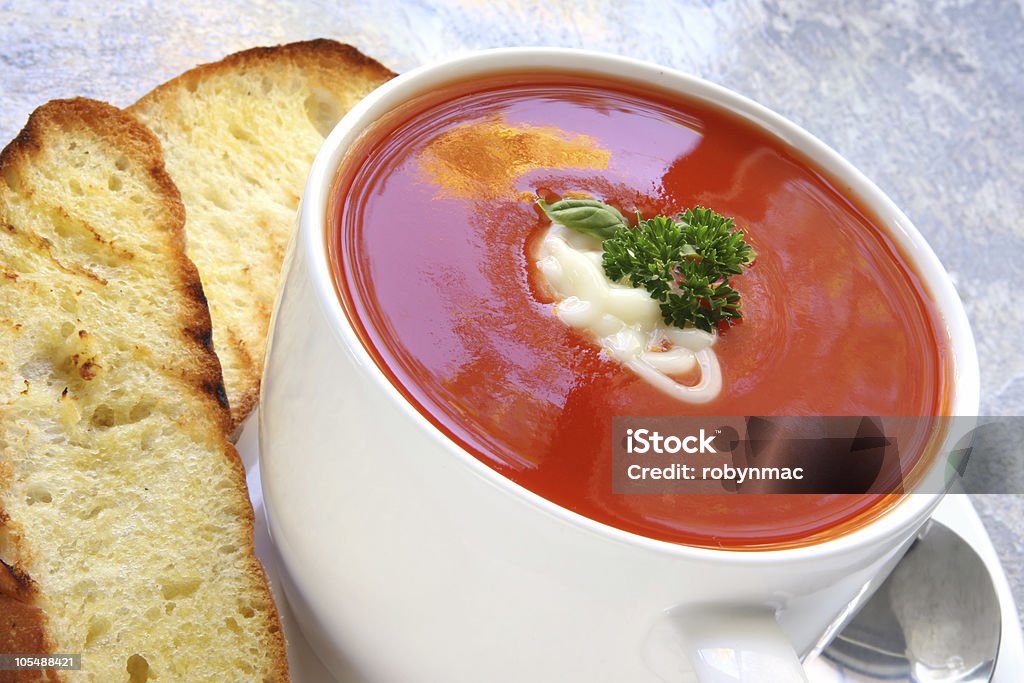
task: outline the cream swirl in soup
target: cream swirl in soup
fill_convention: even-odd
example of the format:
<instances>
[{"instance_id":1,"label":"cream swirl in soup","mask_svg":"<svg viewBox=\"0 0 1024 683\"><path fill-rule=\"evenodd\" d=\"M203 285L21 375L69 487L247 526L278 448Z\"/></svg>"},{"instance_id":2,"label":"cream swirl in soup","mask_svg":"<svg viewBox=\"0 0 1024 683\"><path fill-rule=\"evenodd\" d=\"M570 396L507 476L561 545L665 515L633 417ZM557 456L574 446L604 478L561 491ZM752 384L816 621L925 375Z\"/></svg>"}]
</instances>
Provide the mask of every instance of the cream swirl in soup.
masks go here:
<instances>
[{"instance_id":1,"label":"cream swirl in soup","mask_svg":"<svg viewBox=\"0 0 1024 683\"><path fill-rule=\"evenodd\" d=\"M563 322L595 339L608 355L666 394L688 403L706 403L716 398L722 390L722 373L713 348L717 335L693 328L678 328L665 323L658 303L645 289L610 281L602 267L602 248L599 240L553 222L540 241L536 266L556 298L555 313ZM696 370L700 378L694 384L688 381Z\"/></svg>"}]
</instances>

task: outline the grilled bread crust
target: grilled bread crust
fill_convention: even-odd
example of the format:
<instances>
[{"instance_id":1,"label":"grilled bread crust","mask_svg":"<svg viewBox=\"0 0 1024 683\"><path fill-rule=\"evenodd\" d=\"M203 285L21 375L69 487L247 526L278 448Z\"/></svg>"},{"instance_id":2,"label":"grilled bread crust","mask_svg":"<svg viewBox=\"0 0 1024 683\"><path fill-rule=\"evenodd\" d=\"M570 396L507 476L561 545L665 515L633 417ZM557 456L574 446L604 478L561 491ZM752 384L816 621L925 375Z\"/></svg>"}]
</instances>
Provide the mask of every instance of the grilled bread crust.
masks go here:
<instances>
[{"instance_id":1,"label":"grilled bread crust","mask_svg":"<svg viewBox=\"0 0 1024 683\"><path fill-rule=\"evenodd\" d=\"M210 305L215 349L221 361L234 426L238 426L257 404L267 334L285 250L295 224L296 211L311 163L323 140L341 117L360 99L395 74L350 46L324 39L251 49L191 70L156 88L127 110L152 129L162 143L168 171L180 189L187 214L188 255L197 265Z\"/></svg>"},{"instance_id":2,"label":"grilled bread crust","mask_svg":"<svg viewBox=\"0 0 1024 683\"><path fill-rule=\"evenodd\" d=\"M75 99L50 102L34 112L24 130L0 155L0 561L0 651L82 653L81 671L22 673L7 680L131 681L288 681L287 664L279 617L253 546L253 514L239 457L227 438L232 423L212 342L210 319L198 273L185 253L184 210L178 190L165 170L158 140L132 116L95 100Z\"/></svg>"}]
</instances>

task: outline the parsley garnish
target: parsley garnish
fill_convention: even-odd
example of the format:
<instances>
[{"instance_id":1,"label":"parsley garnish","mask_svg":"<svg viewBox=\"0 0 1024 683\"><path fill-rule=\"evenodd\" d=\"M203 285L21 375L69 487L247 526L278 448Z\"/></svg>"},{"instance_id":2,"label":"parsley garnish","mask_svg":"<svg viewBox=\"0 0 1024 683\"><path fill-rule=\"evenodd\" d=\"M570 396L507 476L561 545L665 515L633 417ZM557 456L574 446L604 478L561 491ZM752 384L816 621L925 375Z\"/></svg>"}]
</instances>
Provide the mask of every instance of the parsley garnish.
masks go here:
<instances>
[{"instance_id":1,"label":"parsley garnish","mask_svg":"<svg viewBox=\"0 0 1024 683\"><path fill-rule=\"evenodd\" d=\"M538 204L552 221L602 240L604 270L610 279L646 289L659 304L666 323L682 328L690 326L710 332L718 326L741 318L740 295L730 284L729 277L739 274L754 261L756 255L733 220L704 207L696 207L678 214L675 218L660 216L645 220L638 215L638 225L632 229L615 208L594 200L567 199L549 203L538 199Z\"/></svg>"}]
</instances>

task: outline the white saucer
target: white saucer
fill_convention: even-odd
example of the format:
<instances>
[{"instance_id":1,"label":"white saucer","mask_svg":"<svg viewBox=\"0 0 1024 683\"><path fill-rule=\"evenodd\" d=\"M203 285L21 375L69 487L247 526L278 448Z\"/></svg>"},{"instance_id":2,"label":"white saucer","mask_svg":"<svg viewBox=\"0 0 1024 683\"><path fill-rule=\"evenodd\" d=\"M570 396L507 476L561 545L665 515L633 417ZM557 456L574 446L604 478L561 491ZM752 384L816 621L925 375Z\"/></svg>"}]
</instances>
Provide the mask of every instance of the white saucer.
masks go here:
<instances>
[{"instance_id":1,"label":"white saucer","mask_svg":"<svg viewBox=\"0 0 1024 683\"><path fill-rule=\"evenodd\" d=\"M337 680L324 668L299 629L284 598L278 578L279 558L268 533L263 502L258 463L257 417L254 413L246 422L237 444L238 449L246 468L248 485L256 519L255 535L256 551L268 574L280 611L288 646L288 655L293 683L363 683L353 678ZM1016 683L1024 670L1024 636L1006 577L980 519L966 495L950 495L941 503L934 516L969 542L989 568L1000 601L1002 613L1002 633L999 656L992 683ZM804 665L811 683L830 683L830 669L812 661Z\"/></svg>"}]
</instances>

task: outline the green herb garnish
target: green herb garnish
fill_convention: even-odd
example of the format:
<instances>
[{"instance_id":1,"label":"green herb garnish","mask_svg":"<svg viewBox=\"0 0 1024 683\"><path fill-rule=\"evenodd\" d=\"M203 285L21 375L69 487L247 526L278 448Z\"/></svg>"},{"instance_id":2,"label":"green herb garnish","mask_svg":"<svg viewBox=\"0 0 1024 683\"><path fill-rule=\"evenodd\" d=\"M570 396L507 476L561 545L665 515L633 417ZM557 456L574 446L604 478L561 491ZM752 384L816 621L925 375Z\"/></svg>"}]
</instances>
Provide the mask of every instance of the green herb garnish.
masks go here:
<instances>
[{"instance_id":1,"label":"green herb garnish","mask_svg":"<svg viewBox=\"0 0 1024 683\"><path fill-rule=\"evenodd\" d=\"M584 234L603 240L611 237L622 227L626 226L626 221L620 212L613 207L596 200L588 199L563 199L550 204L539 198L537 203L551 220Z\"/></svg>"},{"instance_id":2,"label":"green herb garnish","mask_svg":"<svg viewBox=\"0 0 1024 683\"><path fill-rule=\"evenodd\" d=\"M645 220L638 214L638 225L631 229L617 209L596 200L565 199L551 204L539 199L538 204L550 219L569 228L602 240L604 270L610 279L646 289L659 304L665 322L680 328L690 326L710 332L722 323L741 319L740 296L728 280L754 261L756 255L733 220L704 207L696 207L671 218L664 215Z\"/></svg>"}]
</instances>

